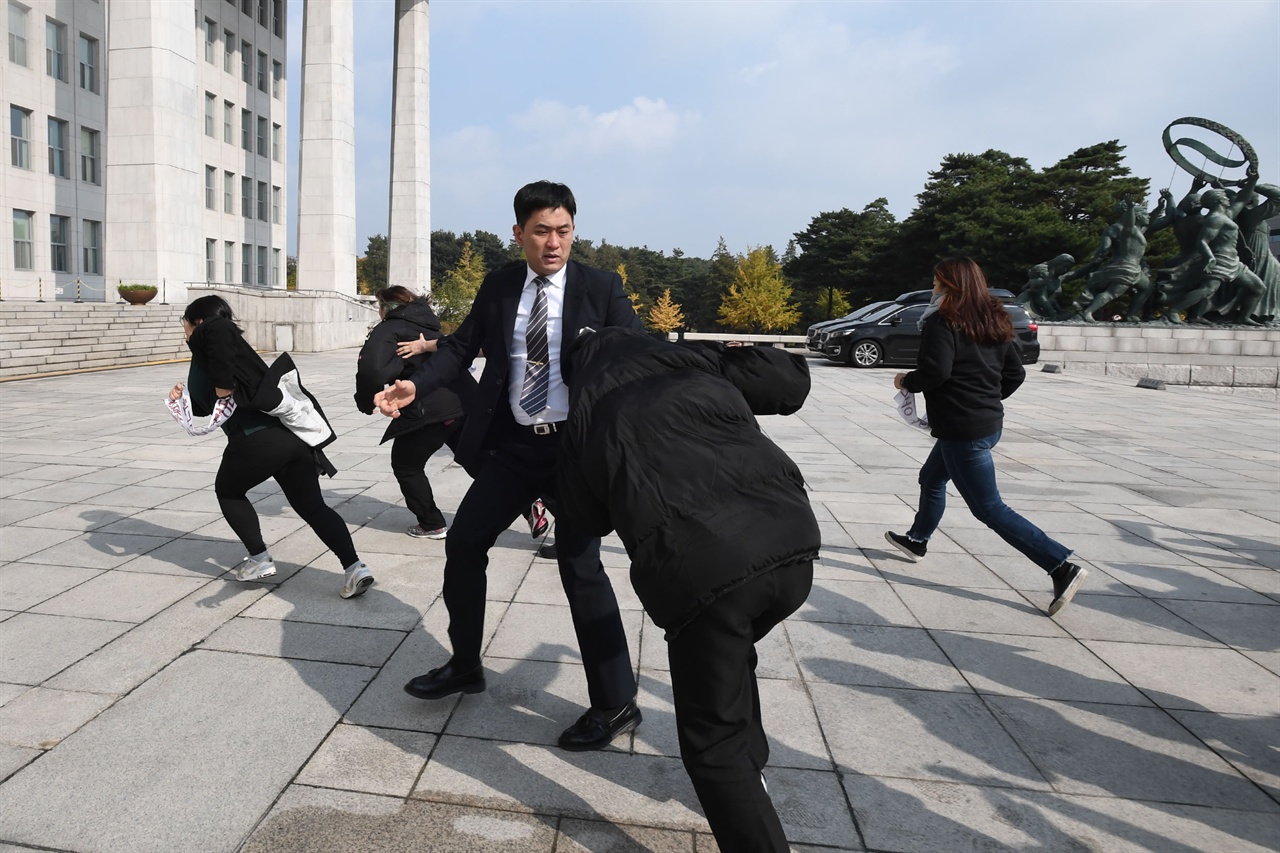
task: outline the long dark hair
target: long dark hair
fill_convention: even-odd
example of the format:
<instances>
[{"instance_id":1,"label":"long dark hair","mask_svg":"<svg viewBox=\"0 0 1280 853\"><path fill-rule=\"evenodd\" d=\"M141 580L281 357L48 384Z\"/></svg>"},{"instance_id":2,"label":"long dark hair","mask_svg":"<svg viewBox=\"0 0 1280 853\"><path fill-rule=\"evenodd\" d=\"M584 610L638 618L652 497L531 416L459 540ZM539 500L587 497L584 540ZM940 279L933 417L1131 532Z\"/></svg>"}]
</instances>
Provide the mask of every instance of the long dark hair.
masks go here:
<instances>
[{"instance_id":1,"label":"long dark hair","mask_svg":"<svg viewBox=\"0 0 1280 853\"><path fill-rule=\"evenodd\" d=\"M949 326L962 332L976 343L983 345L997 344L1012 340L1015 335L1011 319L1000 300L990 294L985 277L977 263L966 257L948 257L934 267L934 277L942 286L942 298L937 310Z\"/></svg>"},{"instance_id":2,"label":"long dark hair","mask_svg":"<svg viewBox=\"0 0 1280 853\"><path fill-rule=\"evenodd\" d=\"M196 299L188 305L182 317L186 321L193 326L212 318L218 318L225 319L234 323L236 319L230 306L222 297L215 295L207 295Z\"/></svg>"},{"instance_id":3,"label":"long dark hair","mask_svg":"<svg viewBox=\"0 0 1280 853\"><path fill-rule=\"evenodd\" d=\"M418 295L408 288L398 285L391 285L380 289L376 292L375 297L381 309L387 313L405 304L410 304L420 299Z\"/></svg>"}]
</instances>

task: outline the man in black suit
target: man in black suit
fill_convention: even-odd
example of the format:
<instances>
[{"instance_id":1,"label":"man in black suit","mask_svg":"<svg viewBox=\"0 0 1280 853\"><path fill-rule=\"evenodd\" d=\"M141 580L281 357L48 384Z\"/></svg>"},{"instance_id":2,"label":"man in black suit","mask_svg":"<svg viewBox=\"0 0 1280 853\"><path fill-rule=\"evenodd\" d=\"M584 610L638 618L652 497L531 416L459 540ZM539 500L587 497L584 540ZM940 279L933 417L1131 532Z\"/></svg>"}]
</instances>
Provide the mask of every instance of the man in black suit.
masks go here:
<instances>
[{"instance_id":1,"label":"man in black suit","mask_svg":"<svg viewBox=\"0 0 1280 853\"><path fill-rule=\"evenodd\" d=\"M502 531L536 498L556 493L556 451L568 408L568 392L561 371L561 357L579 328L617 326L639 329L641 325L617 275L569 261L577 203L567 185L541 181L523 186L515 196L514 238L522 247L528 264L492 272L483 281L469 313L454 334L442 340L436 355L408 379L399 381L374 397L381 412L394 417L419 394L429 393L462 373L483 350L485 366L454 457L476 477L458 508L447 538L443 596L450 617L449 634L454 653L446 664L412 680L403 688L414 697L429 699L486 689L480 657L484 623L488 552ZM642 718L635 702L637 687L615 595L599 559L600 541L557 518L557 560L585 668L591 707L559 737L560 747L577 751L604 748L618 735L634 730Z\"/></svg>"}]
</instances>

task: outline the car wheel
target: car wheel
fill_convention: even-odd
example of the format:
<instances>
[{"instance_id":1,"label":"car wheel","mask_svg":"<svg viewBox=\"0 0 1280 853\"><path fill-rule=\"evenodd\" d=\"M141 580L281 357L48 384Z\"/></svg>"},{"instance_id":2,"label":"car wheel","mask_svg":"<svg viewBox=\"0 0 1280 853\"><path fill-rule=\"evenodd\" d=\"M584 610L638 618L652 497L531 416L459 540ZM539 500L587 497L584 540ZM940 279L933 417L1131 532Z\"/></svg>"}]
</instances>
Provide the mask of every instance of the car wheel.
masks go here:
<instances>
[{"instance_id":1,"label":"car wheel","mask_svg":"<svg viewBox=\"0 0 1280 853\"><path fill-rule=\"evenodd\" d=\"M866 368L877 366L882 361L883 355L882 347L873 340L863 340L852 344L850 351L850 364L855 367Z\"/></svg>"}]
</instances>

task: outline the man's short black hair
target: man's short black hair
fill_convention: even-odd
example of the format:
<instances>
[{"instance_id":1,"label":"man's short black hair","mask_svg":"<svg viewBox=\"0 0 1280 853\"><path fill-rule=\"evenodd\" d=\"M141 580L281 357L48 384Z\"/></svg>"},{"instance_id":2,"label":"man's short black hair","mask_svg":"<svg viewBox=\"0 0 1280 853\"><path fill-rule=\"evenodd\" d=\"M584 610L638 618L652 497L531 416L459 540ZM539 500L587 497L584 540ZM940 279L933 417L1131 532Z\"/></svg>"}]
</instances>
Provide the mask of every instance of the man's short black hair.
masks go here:
<instances>
[{"instance_id":1,"label":"man's short black hair","mask_svg":"<svg viewBox=\"0 0 1280 853\"><path fill-rule=\"evenodd\" d=\"M523 228L530 217L538 210L564 208L572 218L576 218L576 202L570 188L564 184L547 181L537 181L524 186L515 194L514 207L516 224Z\"/></svg>"}]
</instances>

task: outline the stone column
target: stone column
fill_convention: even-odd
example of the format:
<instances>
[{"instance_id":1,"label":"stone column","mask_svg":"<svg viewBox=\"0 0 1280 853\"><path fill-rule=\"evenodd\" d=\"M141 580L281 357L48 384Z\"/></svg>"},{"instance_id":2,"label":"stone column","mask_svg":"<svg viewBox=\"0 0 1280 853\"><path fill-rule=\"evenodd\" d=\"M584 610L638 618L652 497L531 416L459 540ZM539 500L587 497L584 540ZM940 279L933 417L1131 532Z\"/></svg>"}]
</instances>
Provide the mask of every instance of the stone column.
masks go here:
<instances>
[{"instance_id":1,"label":"stone column","mask_svg":"<svg viewBox=\"0 0 1280 853\"><path fill-rule=\"evenodd\" d=\"M116 279L165 287L165 301L184 302L187 282L204 281L202 218L204 207L204 167L201 156L202 129L193 40L192 4L161 0L117 0L108 4L107 83L110 94L107 107L107 124L111 132L104 151L106 203L102 256L108 282L107 301L113 301ZM30 16L38 23L32 30L30 54L43 69L43 14Z\"/></svg>"},{"instance_id":2,"label":"stone column","mask_svg":"<svg viewBox=\"0 0 1280 853\"><path fill-rule=\"evenodd\" d=\"M389 210L388 281L424 294L431 291L431 267L429 91L429 0L396 0L394 80L393 84L391 162Z\"/></svg>"},{"instance_id":3,"label":"stone column","mask_svg":"<svg viewBox=\"0 0 1280 853\"><path fill-rule=\"evenodd\" d=\"M354 115L354 0L305 0L303 10L302 75L297 227L298 281L299 289L331 290L354 296L356 289L356 225Z\"/></svg>"}]
</instances>

